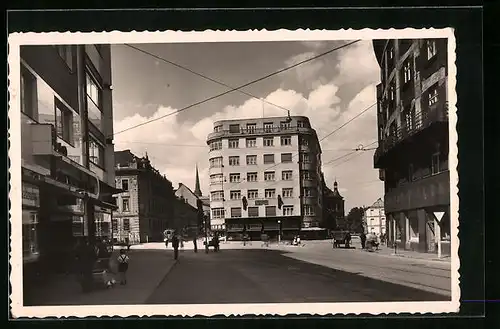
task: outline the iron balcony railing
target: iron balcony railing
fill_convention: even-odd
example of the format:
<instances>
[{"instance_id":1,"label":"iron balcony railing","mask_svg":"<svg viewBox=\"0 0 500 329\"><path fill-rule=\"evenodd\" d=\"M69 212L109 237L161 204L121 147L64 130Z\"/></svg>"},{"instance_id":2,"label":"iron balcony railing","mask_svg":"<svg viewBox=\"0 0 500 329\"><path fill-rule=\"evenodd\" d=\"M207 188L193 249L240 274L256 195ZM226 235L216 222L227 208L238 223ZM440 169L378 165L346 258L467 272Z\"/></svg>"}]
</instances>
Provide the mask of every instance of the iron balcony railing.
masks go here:
<instances>
[{"instance_id":1,"label":"iron balcony railing","mask_svg":"<svg viewBox=\"0 0 500 329\"><path fill-rule=\"evenodd\" d=\"M432 107L427 111L423 112L421 111L417 112L407 120L404 118L401 119L404 124L397 129L391 132L391 134L383 140L379 141L379 146L374 154L375 162L376 162L387 152L402 141L411 136L425 129L435 122L448 122L448 102L444 102Z\"/></svg>"},{"instance_id":2,"label":"iron balcony railing","mask_svg":"<svg viewBox=\"0 0 500 329\"><path fill-rule=\"evenodd\" d=\"M231 129L215 131L208 135L208 140L216 138L232 136L237 136L266 135L266 134L273 135L279 133L312 133L313 129L308 127L288 126L275 126L271 127L247 128L240 128L237 130L231 130Z\"/></svg>"}]
</instances>

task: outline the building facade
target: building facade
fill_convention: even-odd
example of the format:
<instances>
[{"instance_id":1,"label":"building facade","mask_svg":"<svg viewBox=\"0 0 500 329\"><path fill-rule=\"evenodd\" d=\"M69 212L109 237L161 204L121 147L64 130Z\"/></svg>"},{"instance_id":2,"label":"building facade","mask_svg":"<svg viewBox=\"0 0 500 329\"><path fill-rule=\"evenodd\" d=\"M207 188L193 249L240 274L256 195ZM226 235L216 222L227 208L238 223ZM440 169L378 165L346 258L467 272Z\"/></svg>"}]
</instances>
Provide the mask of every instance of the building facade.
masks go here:
<instances>
[{"instance_id":1,"label":"building facade","mask_svg":"<svg viewBox=\"0 0 500 329\"><path fill-rule=\"evenodd\" d=\"M381 236L386 234L386 220L384 206L384 202L382 198L380 198L370 206L365 209L363 222L364 220L365 233L370 233L378 235L376 236Z\"/></svg>"},{"instance_id":2,"label":"building facade","mask_svg":"<svg viewBox=\"0 0 500 329\"><path fill-rule=\"evenodd\" d=\"M23 259L25 266L25 276L29 276L30 269L36 268L37 272L48 270L68 270L72 262L71 252L78 238L87 237L92 242L96 236L110 237L112 210L113 210L112 195L115 191L114 170L113 120L111 81L111 54L109 45L42 45L38 46L20 46L21 63L20 82L22 190Z\"/></svg>"},{"instance_id":3,"label":"building facade","mask_svg":"<svg viewBox=\"0 0 500 329\"><path fill-rule=\"evenodd\" d=\"M258 239L263 230L272 237L280 236L284 238L319 228L322 220L321 150L318 138L307 117L293 116L219 121L214 123L214 131L208 136L207 143L210 148L209 157L211 228L222 227L229 236L239 237L244 232L250 235L252 239Z\"/></svg>"},{"instance_id":4,"label":"building facade","mask_svg":"<svg viewBox=\"0 0 500 329\"><path fill-rule=\"evenodd\" d=\"M128 150L115 152L116 186L120 188L123 192L115 195L115 201L118 208L113 217L113 237L115 241L120 242L141 243L155 241L163 241L163 231L174 224L174 204L176 200L171 182L152 166L147 155L139 158Z\"/></svg>"},{"instance_id":5,"label":"building facade","mask_svg":"<svg viewBox=\"0 0 500 329\"><path fill-rule=\"evenodd\" d=\"M196 231L198 232L202 231L204 227L203 216L210 214L210 205L206 198L202 196L202 194L199 185L198 171L196 171L196 182L195 193L188 187L181 182L175 192L176 197L181 200L184 200L191 208L196 210L195 219L190 218L186 224L192 228L196 227Z\"/></svg>"},{"instance_id":6,"label":"building facade","mask_svg":"<svg viewBox=\"0 0 500 329\"><path fill-rule=\"evenodd\" d=\"M323 227L331 230L336 229L339 224L344 222L345 218L345 200L340 194L338 190L338 185L337 181L334 181L333 190L332 190L326 186L326 181L324 184L323 190L324 194L323 199Z\"/></svg>"},{"instance_id":7,"label":"building facade","mask_svg":"<svg viewBox=\"0 0 500 329\"><path fill-rule=\"evenodd\" d=\"M374 166L380 170L380 177L384 182L385 188L384 205L387 221L387 233L389 243L395 243L401 248L432 253L436 252L438 243L441 244L443 253L450 253L450 182L448 166L448 151L449 147L447 39L420 39L418 40L375 40L373 44L377 59L381 69L381 83L377 86L378 112L378 135L379 145L374 156Z\"/></svg>"}]
</instances>

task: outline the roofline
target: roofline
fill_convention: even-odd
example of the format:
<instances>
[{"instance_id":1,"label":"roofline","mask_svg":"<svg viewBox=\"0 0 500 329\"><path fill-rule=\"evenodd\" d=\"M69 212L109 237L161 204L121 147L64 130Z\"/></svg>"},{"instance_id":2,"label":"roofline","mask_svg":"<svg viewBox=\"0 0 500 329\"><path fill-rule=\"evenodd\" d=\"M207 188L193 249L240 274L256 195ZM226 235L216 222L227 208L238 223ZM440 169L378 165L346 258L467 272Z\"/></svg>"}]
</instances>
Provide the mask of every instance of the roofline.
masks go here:
<instances>
[{"instance_id":1,"label":"roofline","mask_svg":"<svg viewBox=\"0 0 500 329\"><path fill-rule=\"evenodd\" d=\"M231 119L226 119L222 120L214 121L214 126L219 125L223 123L236 122L234 123L241 122L242 122L254 120L277 119L286 119L289 117L287 116L270 116L268 117L255 117L251 118ZM305 116L290 116L290 118L297 119L304 119L308 121L310 123L309 117Z\"/></svg>"}]
</instances>

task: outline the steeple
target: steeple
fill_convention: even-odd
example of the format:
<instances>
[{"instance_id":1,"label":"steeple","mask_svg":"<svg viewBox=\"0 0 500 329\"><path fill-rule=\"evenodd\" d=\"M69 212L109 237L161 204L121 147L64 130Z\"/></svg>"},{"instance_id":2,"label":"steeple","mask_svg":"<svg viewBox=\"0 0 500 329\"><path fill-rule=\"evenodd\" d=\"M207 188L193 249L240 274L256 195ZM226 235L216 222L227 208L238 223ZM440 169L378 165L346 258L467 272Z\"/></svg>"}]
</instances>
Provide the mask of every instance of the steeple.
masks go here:
<instances>
[{"instance_id":1,"label":"steeple","mask_svg":"<svg viewBox=\"0 0 500 329\"><path fill-rule=\"evenodd\" d=\"M333 195L337 197L341 197L341 196L338 190L338 184L336 180L336 178L333 185L334 186L333 193Z\"/></svg>"},{"instance_id":2,"label":"steeple","mask_svg":"<svg viewBox=\"0 0 500 329\"><path fill-rule=\"evenodd\" d=\"M203 195L202 194L200 186L199 176L197 164L196 165L196 172L195 185L195 189L194 194L199 197Z\"/></svg>"}]
</instances>

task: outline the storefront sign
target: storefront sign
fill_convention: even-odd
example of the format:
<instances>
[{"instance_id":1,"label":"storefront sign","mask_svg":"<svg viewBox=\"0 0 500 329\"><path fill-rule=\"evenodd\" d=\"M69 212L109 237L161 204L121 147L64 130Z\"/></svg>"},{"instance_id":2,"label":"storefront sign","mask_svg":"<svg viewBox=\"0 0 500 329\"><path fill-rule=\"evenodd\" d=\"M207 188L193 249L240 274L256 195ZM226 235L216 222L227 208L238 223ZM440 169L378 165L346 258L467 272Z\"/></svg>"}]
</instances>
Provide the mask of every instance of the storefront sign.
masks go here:
<instances>
[{"instance_id":1,"label":"storefront sign","mask_svg":"<svg viewBox=\"0 0 500 329\"><path fill-rule=\"evenodd\" d=\"M39 207L39 196L40 194L39 189L37 186L25 183L23 183L22 186L22 205L25 206Z\"/></svg>"},{"instance_id":2,"label":"storefront sign","mask_svg":"<svg viewBox=\"0 0 500 329\"><path fill-rule=\"evenodd\" d=\"M256 206L263 205L267 205L269 204L269 200L255 200L255 204Z\"/></svg>"}]
</instances>

